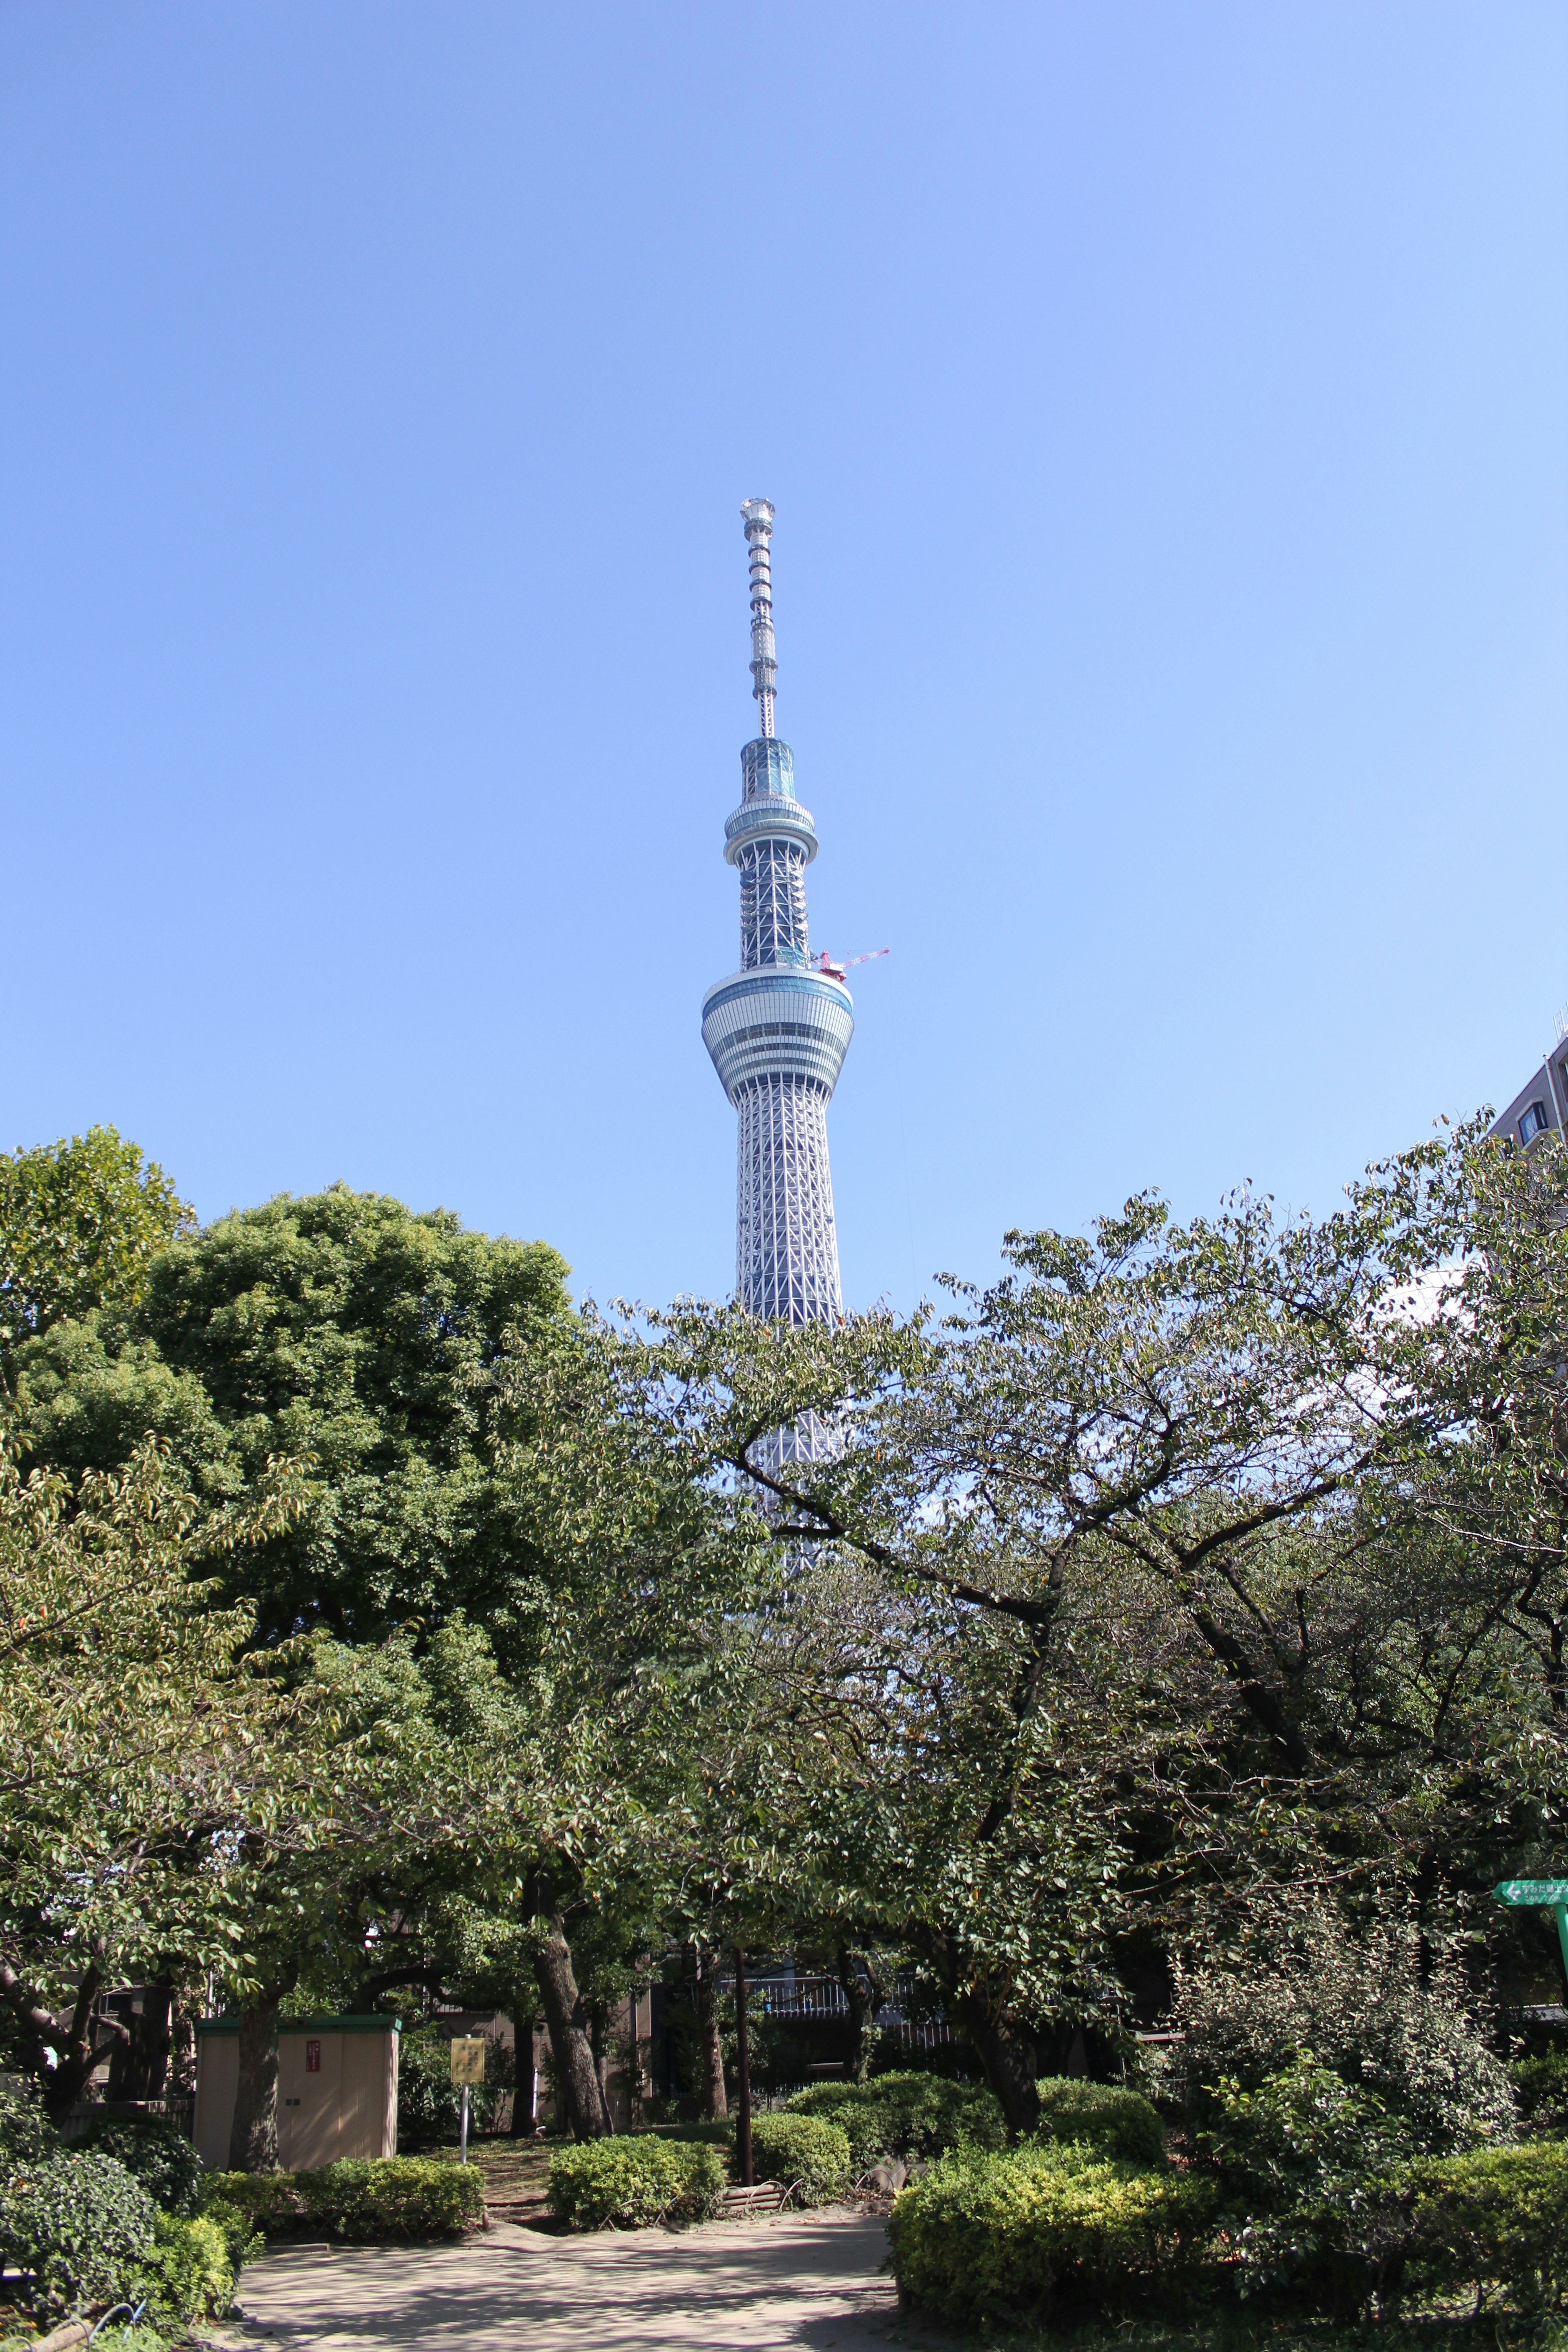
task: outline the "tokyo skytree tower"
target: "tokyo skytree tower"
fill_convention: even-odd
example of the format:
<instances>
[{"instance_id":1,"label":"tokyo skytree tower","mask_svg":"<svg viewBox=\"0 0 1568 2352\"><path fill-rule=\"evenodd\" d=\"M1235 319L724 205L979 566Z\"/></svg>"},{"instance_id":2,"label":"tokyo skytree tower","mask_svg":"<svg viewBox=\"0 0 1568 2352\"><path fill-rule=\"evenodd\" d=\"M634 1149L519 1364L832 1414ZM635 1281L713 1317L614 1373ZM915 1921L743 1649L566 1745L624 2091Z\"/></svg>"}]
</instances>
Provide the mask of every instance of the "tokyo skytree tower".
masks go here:
<instances>
[{"instance_id":1,"label":"tokyo skytree tower","mask_svg":"<svg viewBox=\"0 0 1568 2352\"><path fill-rule=\"evenodd\" d=\"M838 1319L842 1307L825 1114L854 1031L852 999L840 976L809 961L805 870L818 850L812 815L795 797L793 754L774 732L775 665L769 551L774 509L756 499L741 507L750 558L753 693L760 707L761 733L741 751L744 796L725 826L725 858L739 870L741 888L741 970L711 986L703 999L702 1034L721 1083L738 1115L737 1298L751 1313L795 1324ZM805 1423L783 1435L784 1452L813 1455L826 1435Z\"/></svg>"}]
</instances>

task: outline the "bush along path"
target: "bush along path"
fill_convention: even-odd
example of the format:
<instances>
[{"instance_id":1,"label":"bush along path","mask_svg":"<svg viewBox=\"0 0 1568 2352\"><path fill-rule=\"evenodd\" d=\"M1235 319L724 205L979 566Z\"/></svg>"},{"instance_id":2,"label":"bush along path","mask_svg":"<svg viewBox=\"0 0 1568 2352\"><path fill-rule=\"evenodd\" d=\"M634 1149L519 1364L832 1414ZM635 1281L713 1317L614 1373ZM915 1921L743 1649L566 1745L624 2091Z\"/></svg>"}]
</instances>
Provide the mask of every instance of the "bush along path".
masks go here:
<instances>
[{"instance_id":1,"label":"bush along path","mask_svg":"<svg viewBox=\"0 0 1568 2352\"><path fill-rule=\"evenodd\" d=\"M26 2328L47 2328L122 2303L142 2310L146 2328L156 2337L178 2336L194 2322L220 2315L231 2303L238 2263L262 2242L242 2218L207 2210L201 2167L188 2142L154 2119L105 2122L85 2140L67 2146L49 2125L32 2089L0 2086L0 2302Z\"/></svg>"}]
</instances>

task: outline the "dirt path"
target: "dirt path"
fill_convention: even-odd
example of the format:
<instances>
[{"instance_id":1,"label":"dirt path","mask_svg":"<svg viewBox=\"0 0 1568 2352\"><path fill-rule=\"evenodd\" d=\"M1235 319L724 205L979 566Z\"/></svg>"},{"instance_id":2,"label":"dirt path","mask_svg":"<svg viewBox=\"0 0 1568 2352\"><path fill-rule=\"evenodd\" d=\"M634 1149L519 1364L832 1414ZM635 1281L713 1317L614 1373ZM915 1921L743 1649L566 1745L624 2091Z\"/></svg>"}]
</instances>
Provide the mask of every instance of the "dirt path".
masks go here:
<instances>
[{"instance_id":1,"label":"dirt path","mask_svg":"<svg viewBox=\"0 0 1568 2352\"><path fill-rule=\"evenodd\" d=\"M456 2247L361 2248L305 2244L281 2248L243 2273L239 2297L252 2341L264 2329L303 2352L394 2352L416 2345L447 2352L648 2352L695 2346L710 2352L784 2352L784 2347L848 2352L898 2344L931 2346L941 2340L901 2321L892 2284L879 2270L887 2248L884 2224L857 2212L828 2211L707 2225L679 2235L654 2231L559 2239L503 2223Z\"/></svg>"}]
</instances>

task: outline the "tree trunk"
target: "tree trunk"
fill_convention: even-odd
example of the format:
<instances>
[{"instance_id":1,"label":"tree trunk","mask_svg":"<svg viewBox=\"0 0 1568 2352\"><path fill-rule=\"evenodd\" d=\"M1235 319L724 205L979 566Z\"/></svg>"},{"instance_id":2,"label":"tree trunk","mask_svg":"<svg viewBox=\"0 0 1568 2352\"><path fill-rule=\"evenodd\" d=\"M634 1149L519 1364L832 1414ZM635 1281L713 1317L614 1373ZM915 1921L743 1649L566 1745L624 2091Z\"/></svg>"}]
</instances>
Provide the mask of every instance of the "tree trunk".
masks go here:
<instances>
[{"instance_id":1,"label":"tree trunk","mask_svg":"<svg viewBox=\"0 0 1568 2352\"><path fill-rule=\"evenodd\" d=\"M538 2124L534 2060L534 2034L535 2012L531 2004L514 2003L510 2011L514 2034L514 2073L515 2076L510 2130L512 2138L533 2138Z\"/></svg>"},{"instance_id":2,"label":"tree trunk","mask_svg":"<svg viewBox=\"0 0 1568 2352\"><path fill-rule=\"evenodd\" d=\"M41 2084L47 2111L52 2122L61 2123L82 2093L89 2077L110 2044L98 2042L97 2027L101 2021L115 2042L123 2037L125 2029L115 2021L97 2021L94 2011L103 1978L96 1965L89 1965L79 1984L70 2022L65 2028L9 1965L0 1961L0 1998L22 2027L30 2063ZM44 2055L46 2047L56 2054L52 2065Z\"/></svg>"},{"instance_id":3,"label":"tree trunk","mask_svg":"<svg viewBox=\"0 0 1568 2352\"><path fill-rule=\"evenodd\" d=\"M722 2120L728 2113L718 1997L719 1957L717 1951L706 1951L700 1943L690 1947L693 1967L693 1996L698 2025L702 2078L698 2093L707 2117Z\"/></svg>"},{"instance_id":4,"label":"tree trunk","mask_svg":"<svg viewBox=\"0 0 1568 2352\"><path fill-rule=\"evenodd\" d=\"M610 2131L614 2131L613 2113L608 2096L609 2055L607 2006L602 2002L584 2005L588 2020L588 2039L594 2060L595 2075Z\"/></svg>"},{"instance_id":5,"label":"tree trunk","mask_svg":"<svg viewBox=\"0 0 1568 2352\"><path fill-rule=\"evenodd\" d=\"M1038 2061L1033 2040L1012 2021L986 2014L984 2003L973 1995L956 2003L957 2018L981 2062L989 2085L1001 2103L1010 2138L1017 2139L1032 2131L1038 2122L1039 2104L1035 2085Z\"/></svg>"},{"instance_id":6,"label":"tree trunk","mask_svg":"<svg viewBox=\"0 0 1568 2352\"><path fill-rule=\"evenodd\" d=\"M279 2000L275 1995L240 2011L238 2026L238 2070L228 2154L229 2169L248 2173L268 2173L279 2170L277 2093Z\"/></svg>"},{"instance_id":7,"label":"tree trunk","mask_svg":"<svg viewBox=\"0 0 1568 2352\"><path fill-rule=\"evenodd\" d=\"M142 2101L159 2098L164 2094L171 2048L171 2017L174 1987L173 1977L164 1973L143 1988L143 2008L129 2018L127 2040L115 2045L106 2095L110 2100Z\"/></svg>"},{"instance_id":8,"label":"tree trunk","mask_svg":"<svg viewBox=\"0 0 1568 2352\"><path fill-rule=\"evenodd\" d=\"M1033 2040L1015 2019L974 1988L957 1940L943 1931L925 1927L912 1939L932 1967L942 1987L950 2021L963 2032L981 2063L988 2083L1002 2106L1010 2139L1016 2139L1035 2129L1040 2110L1035 2082L1040 2068Z\"/></svg>"},{"instance_id":9,"label":"tree trunk","mask_svg":"<svg viewBox=\"0 0 1568 2352\"><path fill-rule=\"evenodd\" d=\"M882 2003L882 1990L867 1963L863 1977L851 1948L842 1946L836 1954L836 1972L849 2006L851 2032L850 2079L862 2085L868 2081L874 2042L875 2017Z\"/></svg>"},{"instance_id":10,"label":"tree trunk","mask_svg":"<svg viewBox=\"0 0 1568 2352\"><path fill-rule=\"evenodd\" d=\"M610 2135L612 2127L584 2020L584 2007L577 1989L569 1944L559 1915L546 1914L547 1935L533 1961L552 2048L555 2077L567 2124L575 2137L583 2141Z\"/></svg>"}]
</instances>

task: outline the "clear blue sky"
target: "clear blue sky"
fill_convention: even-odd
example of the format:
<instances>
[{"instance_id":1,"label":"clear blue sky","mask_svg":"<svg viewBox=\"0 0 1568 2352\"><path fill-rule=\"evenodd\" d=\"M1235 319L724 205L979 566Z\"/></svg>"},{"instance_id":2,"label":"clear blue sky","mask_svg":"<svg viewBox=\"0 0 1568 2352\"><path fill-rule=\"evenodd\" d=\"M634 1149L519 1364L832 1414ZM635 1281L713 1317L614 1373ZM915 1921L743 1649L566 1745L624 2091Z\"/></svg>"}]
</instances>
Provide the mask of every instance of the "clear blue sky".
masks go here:
<instances>
[{"instance_id":1,"label":"clear blue sky","mask_svg":"<svg viewBox=\"0 0 1568 2352\"><path fill-rule=\"evenodd\" d=\"M721 845L752 723L741 499L773 498L781 721L823 842L810 881L815 941L894 952L855 978L859 1026L830 1119L847 1300L912 1302L938 1267L986 1276L1007 1225L1082 1223L1147 1183L1189 1212L1242 1178L1318 1209L1368 1160L1524 1081L1567 994L1568 9L1515 0L1031 5L576 5L10 0L0 10L0 297L4 320L0 651L7 977L0 1141L32 1143L108 1118L164 1161L204 1214L340 1178L562 1247L583 1290L657 1299L732 1283L733 1121L699 1041L700 992L736 962L737 890Z\"/></svg>"}]
</instances>

